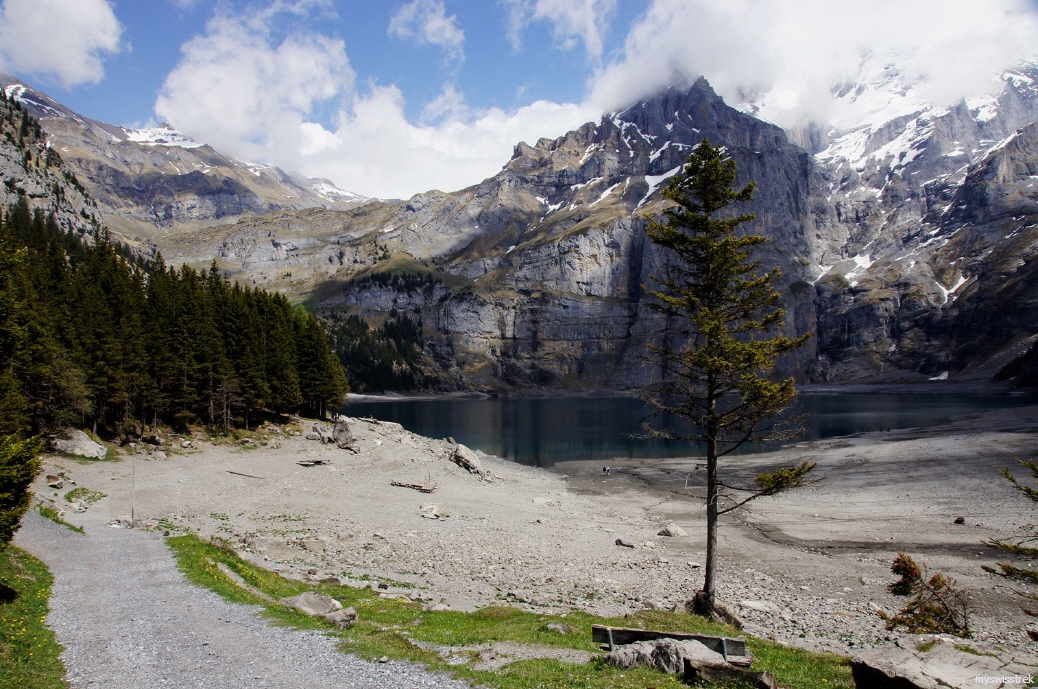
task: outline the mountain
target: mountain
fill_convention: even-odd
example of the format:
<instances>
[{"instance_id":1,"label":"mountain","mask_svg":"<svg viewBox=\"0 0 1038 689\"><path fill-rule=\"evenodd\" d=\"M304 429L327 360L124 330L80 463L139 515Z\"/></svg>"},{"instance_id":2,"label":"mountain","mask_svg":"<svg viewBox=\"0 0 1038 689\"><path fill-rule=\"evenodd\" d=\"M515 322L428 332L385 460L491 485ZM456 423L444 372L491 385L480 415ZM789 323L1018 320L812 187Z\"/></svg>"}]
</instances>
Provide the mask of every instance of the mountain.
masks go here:
<instances>
[{"instance_id":1,"label":"mountain","mask_svg":"<svg viewBox=\"0 0 1038 689\"><path fill-rule=\"evenodd\" d=\"M167 234L229 222L244 214L264 214L277 211L315 208L346 209L368 201L364 197L339 189L327 180L311 178L228 157L164 125L145 129L134 129L108 124L84 117L10 76L0 74L0 84L8 97L16 100L43 123L51 147L56 149L103 211L106 225L119 235L151 241Z\"/></svg>"},{"instance_id":2,"label":"mountain","mask_svg":"<svg viewBox=\"0 0 1038 689\"><path fill-rule=\"evenodd\" d=\"M673 325L645 306L645 288L668 260L645 238L646 215L661 212L661 190L702 138L724 145L739 165L739 184L756 180L755 229L772 238L760 253L766 265L780 266L790 331L817 334L797 355L781 362L781 369L809 382L882 381L908 382L947 377L984 380L1021 370L1038 331L1031 264L1038 244L1038 156L1038 64L1024 64L1003 74L999 92L943 107L924 102L891 69L863 73L861 81L837 86L833 98L868 103L841 126L786 131L752 116L754 105L728 106L702 78L686 91L671 89L553 140L518 144L500 173L460 192L425 192L405 201L355 201L345 210L307 198L308 207L280 206L270 198L230 207L223 199L264 197L219 192L212 184L246 168L204 146L162 145L144 133L111 133L102 125L64 115L44 116L44 126L98 201L105 223L153 242L170 260L202 263L214 258L237 279L294 294L325 314L352 312L374 322L404 311L421 316L427 366L445 388L517 389L543 387L626 389L642 385L657 374L642 358L647 342L675 338ZM178 166L203 154L222 163L218 175ZM173 202L170 190L193 174L188 203ZM148 172L131 184L126 171L144 158ZM148 194L167 199L162 212L151 213ZM72 131L93 145L73 149ZM157 133L170 144L173 133Z\"/></svg>"}]
</instances>

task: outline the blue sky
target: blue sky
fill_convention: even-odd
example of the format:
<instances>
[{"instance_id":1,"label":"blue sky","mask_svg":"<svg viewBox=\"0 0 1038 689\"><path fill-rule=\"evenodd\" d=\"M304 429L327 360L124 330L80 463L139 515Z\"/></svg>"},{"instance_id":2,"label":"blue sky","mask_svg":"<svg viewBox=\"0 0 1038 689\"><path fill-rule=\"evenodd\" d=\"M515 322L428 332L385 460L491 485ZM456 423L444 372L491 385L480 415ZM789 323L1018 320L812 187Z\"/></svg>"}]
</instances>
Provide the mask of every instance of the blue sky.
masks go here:
<instances>
[{"instance_id":1,"label":"blue sky","mask_svg":"<svg viewBox=\"0 0 1038 689\"><path fill-rule=\"evenodd\" d=\"M763 117L787 126L813 121L848 127L867 121L890 103L833 103L832 85L873 75L895 62L911 98L942 104L998 88L996 77L1004 67L1038 52L1035 0L987 0L982 11L974 0L879 0L835 3L819 0L0 0L0 66L84 115L117 124L141 127L167 121L193 138L232 155L330 179L341 187L368 195L402 198L432 188L454 191L499 171L518 141L554 137L669 86L685 87L702 73L730 104L753 99Z\"/></svg>"}]
</instances>

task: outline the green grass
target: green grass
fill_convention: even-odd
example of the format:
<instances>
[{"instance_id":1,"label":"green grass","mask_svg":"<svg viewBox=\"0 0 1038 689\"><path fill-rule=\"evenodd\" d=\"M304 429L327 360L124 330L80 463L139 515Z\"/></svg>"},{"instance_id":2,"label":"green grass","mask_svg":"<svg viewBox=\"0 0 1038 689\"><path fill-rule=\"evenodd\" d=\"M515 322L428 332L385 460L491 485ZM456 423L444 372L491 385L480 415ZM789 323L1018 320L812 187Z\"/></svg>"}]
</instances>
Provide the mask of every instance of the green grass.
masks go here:
<instances>
[{"instance_id":1,"label":"green grass","mask_svg":"<svg viewBox=\"0 0 1038 689\"><path fill-rule=\"evenodd\" d=\"M219 543L205 543L192 534L167 539L180 568L192 583L215 591L230 601L263 606L274 622L309 629L324 629L342 640L341 650L366 658L410 659L480 685L505 689L531 689L538 687L594 689L679 686L677 679L648 669L621 671L597 658L584 666L543 659L516 662L496 671L479 671L467 666L449 665L435 652L415 645L411 640L438 646L469 646L501 640L598 652L600 647L591 641L591 624L630 626L732 636L739 634L732 628L688 615L659 611L641 611L627 618L601 618L577 611L562 615L539 614L508 607L490 607L471 613L455 611L427 612L418 603L381 598L372 590L292 581L239 559L233 550ZM752 669L773 671L780 685L786 689L853 688L848 658L793 649L772 642L749 637L746 644L758 658ZM359 622L351 629L338 631L325 622L270 603L232 583L216 566L221 561L249 583L277 600L309 589L324 593L358 610ZM574 631L564 636L546 628L549 623L561 622ZM743 689L734 683L724 689Z\"/></svg>"},{"instance_id":2,"label":"green grass","mask_svg":"<svg viewBox=\"0 0 1038 689\"><path fill-rule=\"evenodd\" d=\"M64 680L65 669L59 657L63 649L57 642L53 632L44 625L52 580L51 574L43 563L19 548L11 546L0 552L0 686L30 689L55 689L69 686Z\"/></svg>"},{"instance_id":3,"label":"green grass","mask_svg":"<svg viewBox=\"0 0 1038 689\"><path fill-rule=\"evenodd\" d=\"M93 491L84 487L78 487L65 494L64 499L66 502L71 503L78 499L89 505L93 504L106 497L105 493L98 491Z\"/></svg>"},{"instance_id":4,"label":"green grass","mask_svg":"<svg viewBox=\"0 0 1038 689\"><path fill-rule=\"evenodd\" d=\"M83 534L86 533L82 527L71 524L65 521L57 509L41 504L39 507L39 512L42 516L66 527L73 531Z\"/></svg>"}]
</instances>

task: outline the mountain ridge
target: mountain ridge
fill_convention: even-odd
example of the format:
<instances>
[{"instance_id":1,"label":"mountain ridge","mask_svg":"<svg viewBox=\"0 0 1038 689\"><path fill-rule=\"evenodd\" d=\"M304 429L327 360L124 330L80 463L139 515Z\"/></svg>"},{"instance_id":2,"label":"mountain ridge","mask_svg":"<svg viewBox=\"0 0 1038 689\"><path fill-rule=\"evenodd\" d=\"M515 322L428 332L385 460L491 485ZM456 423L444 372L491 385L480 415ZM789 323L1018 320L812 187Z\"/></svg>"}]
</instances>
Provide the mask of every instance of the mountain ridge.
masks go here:
<instances>
[{"instance_id":1,"label":"mountain ridge","mask_svg":"<svg viewBox=\"0 0 1038 689\"><path fill-rule=\"evenodd\" d=\"M176 209L140 234L173 260L201 263L217 258L229 276L303 297L323 313L351 311L376 322L399 310L416 310L425 325L425 359L443 388L517 389L540 387L631 389L657 375L642 359L646 343L674 337L673 327L645 306L645 288L667 261L645 237L645 216L662 210L660 191L703 137L725 147L739 165L739 183L757 181L755 229L772 239L759 254L766 264L780 266L791 331L818 334L798 355L781 362L781 370L810 382L919 381L937 377L990 377L1034 342L1038 319L1030 304L1030 261L1038 241L1035 200L1029 181L1038 108L1038 67L1030 63L1014 71L997 96L942 108L932 106L838 134L813 153L795 143L803 137L728 106L703 78L686 90L670 89L558 137L518 144L498 175L456 192L428 191L399 202L371 200L347 209L263 207L259 213L246 206L179 223ZM105 222L129 216L142 224L148 215L132 208L136 198L115 184ZM991 319L992 299L1015 299L1012 317ZM378 273L413 274L421 279L395 282L360 279ZM157 176L162 185L183 176L165 172ZM86 174L95 186L105 180Z\"/></svg>"}]
</instances>

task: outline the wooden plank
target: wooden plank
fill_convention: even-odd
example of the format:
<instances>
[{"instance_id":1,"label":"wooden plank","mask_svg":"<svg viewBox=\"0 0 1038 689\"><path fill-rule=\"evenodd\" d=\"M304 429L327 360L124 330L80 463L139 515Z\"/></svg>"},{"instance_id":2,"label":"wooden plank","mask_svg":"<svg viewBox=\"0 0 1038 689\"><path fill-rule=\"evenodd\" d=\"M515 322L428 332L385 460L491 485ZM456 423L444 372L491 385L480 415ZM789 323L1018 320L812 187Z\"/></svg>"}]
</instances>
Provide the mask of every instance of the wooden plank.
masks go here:
<instances>
[{"instance_id":1,"label":"wooden plank","mask_svg":"<svg viewBox=\"0 0 1038 689\"><path fill-rule=\"evenodd\" d=\"M592 638L594 642L603 643L609 643L611 633L613 645L623 645L641 641L648 641L666 638L680 640L695 640L717 653L722 653L726 651L728 656L747 656L744 637L735 638L704 635L680 632L673 632L627 628L608 627L603 625L592 625Z\"/></svg>"},{"instance_id":2,"label":"wooden plank","mask_svg":"<svg viewBox=\"0 0 1038 689\"><path fill-rule=\"evenodd\" d=\"M424 484L416 484L394 481L390 483L392 486L409 488L424 493L430 493L434 492L437 486L436 485L428 486Z\"/></svg>"},{"instance_id":3,"label":"wooden plank","mask_svg":"<svg viewBox=\"0 0 1038 689\"><path fill-rule=\"evenodd\" d=\"M233 471L228 470L227 473L240 476L258 479L263 479L263 477L256 476L243 473L239 472Z\"/></svg>"}]
</instances>

